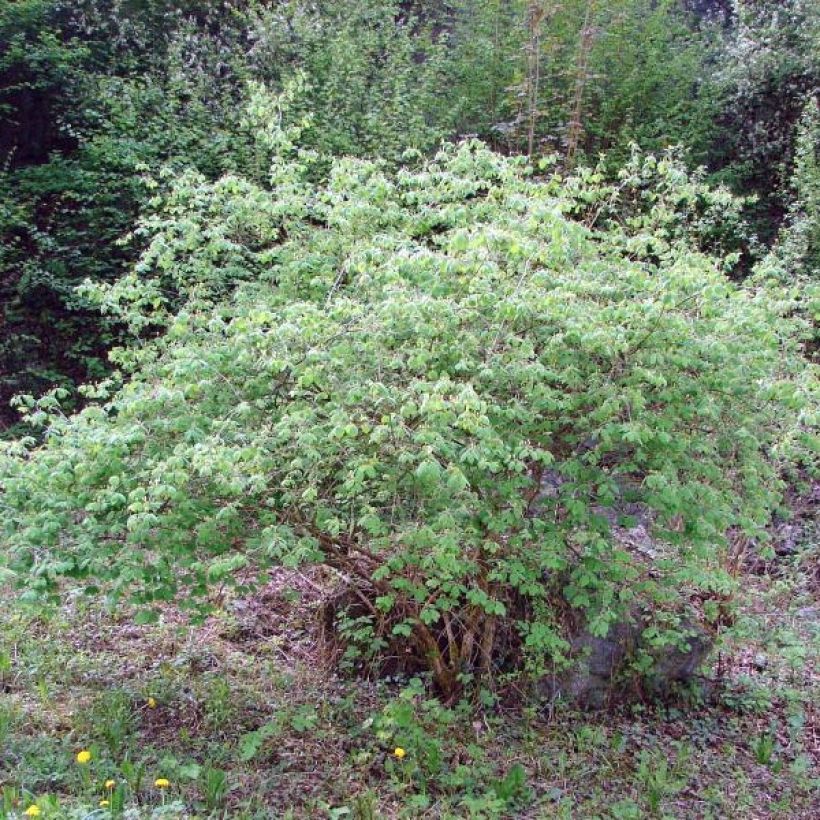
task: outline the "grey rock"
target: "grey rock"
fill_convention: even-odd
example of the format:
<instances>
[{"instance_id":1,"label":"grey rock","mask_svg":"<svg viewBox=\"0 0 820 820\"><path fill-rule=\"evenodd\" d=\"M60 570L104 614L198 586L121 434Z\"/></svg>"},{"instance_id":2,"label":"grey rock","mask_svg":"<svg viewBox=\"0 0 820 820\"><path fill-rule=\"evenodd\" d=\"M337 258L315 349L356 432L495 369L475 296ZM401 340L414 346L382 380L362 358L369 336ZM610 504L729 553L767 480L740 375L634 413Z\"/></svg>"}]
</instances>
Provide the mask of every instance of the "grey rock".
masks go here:
<instances>
[{"instance_id":1,"label":"grey rock","mask_svg":"<svg viewBox=\"0 0 820 820\"><path fill-rule=\"evenodd\" d=\"M773 546L775 554L780 557L787 557L795 555L799 552L799 544L802 534L802 528L796 524L786 523L777 527L774 532L774 542Z\"/></svg>"},{"instance_id":2,"label":"grey rock","mask_svg":"<svg viewBox=\"0 0 820 820\"><path fill-rule=\"evenodd\" d=\"M691 681L707 659L713 645L712 637L702 628L688 622L684 627L686 634L680 645L671 645L650 652L654 660L654 664L650 674L650 681L652 688L662 691L668 689L670 684Z\"/></svg>"},{"instance_id":3,"label":"grey rock","mask_svg":"<svg viewBox=\"0 0 820 820\"><path fill-rule=\"evenodd\" d=\"M820 620L820 607L816 606L808 606L798 609L795 614L798 618L810 621L816 621Z\"/></svg>"},{"instance_id":4,"label":"grey rock","mask_svg":"<svg viewBox=\"0 0 820 820\"><path fill-rule=\"evenodd\" d=\"M668 645L661 648L647 646L643 637L644 627L642 619L633 618L612 625L605 637L593 636L587 629L581 628L572 636L569 667L557 674L543 678L538 685L539 695L551 701L562 700L584 708L599 709L611 703L633 700L641 695L661 695L669 691L673 684L692 680L708 657L713 642L705 630L691 622L681 624L681 631L684 636L679 645ZM629 673L629 663L643 651L650 655L654 662L649 672L641 677Z\"/></svg>"}]
</instances>

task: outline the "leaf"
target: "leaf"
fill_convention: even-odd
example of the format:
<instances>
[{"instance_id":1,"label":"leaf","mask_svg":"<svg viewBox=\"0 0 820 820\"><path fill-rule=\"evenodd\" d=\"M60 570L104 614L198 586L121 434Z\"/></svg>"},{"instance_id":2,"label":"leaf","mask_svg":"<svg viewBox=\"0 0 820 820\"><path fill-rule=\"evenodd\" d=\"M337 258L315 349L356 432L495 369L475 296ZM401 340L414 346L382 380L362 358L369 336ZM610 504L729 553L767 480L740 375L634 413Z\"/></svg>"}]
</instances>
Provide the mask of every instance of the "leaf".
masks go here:
<instances>
[{"instance_id":1,"label":"leaf","mask_svg":"<svg viewBox=\"0 0 820 820\"><path fill-rule=\"evenodd\" d=\"M437 482L441 475L441 468L437 461L427 460L420 463L415 470L415 475L421 484L428 486Z\"/></svg>"}]
</instances>

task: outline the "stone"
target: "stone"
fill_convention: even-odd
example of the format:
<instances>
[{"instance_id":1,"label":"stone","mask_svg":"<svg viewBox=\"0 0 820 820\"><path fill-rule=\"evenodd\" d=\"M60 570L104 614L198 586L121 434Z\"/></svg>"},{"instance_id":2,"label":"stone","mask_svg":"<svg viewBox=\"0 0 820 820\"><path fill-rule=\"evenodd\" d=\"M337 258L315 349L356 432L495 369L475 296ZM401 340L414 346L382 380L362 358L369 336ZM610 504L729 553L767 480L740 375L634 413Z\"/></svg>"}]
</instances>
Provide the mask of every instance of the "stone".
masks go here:
<instances>
[{"instance_id":1,"label":"stone","mask_svg":"<svg viewBox=\"0 0 820 820\"><path fill-rule=\"evenodd\" d=\"M659 648L646 646L643 638L644 626L639 617L612 624L605 637L594 636L585 628L580 628L570 639L570 666L558 674L542 678L538 687L541 696L553 702L561 700L583 708L599 709L614 703L631 701L643 696L662 695L670 691L673 685L690 681L695 677L709 655L713 642L706 630L690 621L682 622L681 629L686 636L679 645L672 644ZM650 670L642 676L629 673L629 663L637 657L644 649L655 661Z\"/></svg>"},{"instance_id":2,"label":"stone","mask_svg":"<svg viewBox=\"0 0 820 820\"><path fill-rule=\"evenodd\" d=\"M705 629L688 621L681 626L687 634L681 645L670 645L650 652L655 662L649 674L649 684L655 691L666 692L672 684L689 682L695 677L709 656L714 642L711 636Z\"/></svg>"},{"instance_id":3,"label":"stone","mask_svg":"<svg viewBox=\"0 0 820 820\"><path fill-rule=\"evenodd\" d=\"M755 670L759 671L763 671L768 668L769 664L768 658L765 654L761 653L757 653L754 657L752 662L752 666Z\"/></svg>"}]
</instances>

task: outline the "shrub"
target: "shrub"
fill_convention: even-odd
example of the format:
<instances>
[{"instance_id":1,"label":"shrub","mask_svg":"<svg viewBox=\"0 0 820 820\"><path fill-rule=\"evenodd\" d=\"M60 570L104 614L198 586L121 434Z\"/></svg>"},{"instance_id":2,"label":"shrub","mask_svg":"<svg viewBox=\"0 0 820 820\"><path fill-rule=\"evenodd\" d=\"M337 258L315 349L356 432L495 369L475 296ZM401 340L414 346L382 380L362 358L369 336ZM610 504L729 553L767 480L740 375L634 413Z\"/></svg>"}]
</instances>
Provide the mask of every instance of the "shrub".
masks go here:
<instances>
[{"instance_id":1,"label":"shrub","mask_svg":"<svg viewBox=\"0 0 820 820\"><path fill-rule=\"evenodd\" d=\"M152 239L134 274L96 297L136 328L164 328L162 335L115 355L120 377L90 391L99 401L74 416L62 417L56 396L27 404L30 421L46 425L45 442L5 444L0 456L0 517L8 565L33 598L56 593L64 576L146 606L170 600L197 607L211 586L241 585L265 565L319 563L335 568L355 590L367 644L377 648L376 662L397 654L417 669L430 670L441 692L452 697L472 674L491 675L501 664L536 671L566 654L566 619L582 616L597 635L638 604L660 619L683 602L725 595L732 584L721 563L728 530L757 534L779 494L779 470L806 435L815 373L801 357L801 323L788 301L725 280L718 260L699 250L692 230L652 233L654 200L646 198L642 218L598 221L594 180L536 179L522 161L500 157L474 142L445 148L435 159L391 174L370 161L334 160L327 183L310 183L313 154L296 150L281 133L269 132L276 150L269 187L228 176L213 184L194 174L181 176L165 208L145 222ZM652 509L656 539L652 551L628 550L612 537L609 512L627 501Z\"/></svg>"}]
</instances>

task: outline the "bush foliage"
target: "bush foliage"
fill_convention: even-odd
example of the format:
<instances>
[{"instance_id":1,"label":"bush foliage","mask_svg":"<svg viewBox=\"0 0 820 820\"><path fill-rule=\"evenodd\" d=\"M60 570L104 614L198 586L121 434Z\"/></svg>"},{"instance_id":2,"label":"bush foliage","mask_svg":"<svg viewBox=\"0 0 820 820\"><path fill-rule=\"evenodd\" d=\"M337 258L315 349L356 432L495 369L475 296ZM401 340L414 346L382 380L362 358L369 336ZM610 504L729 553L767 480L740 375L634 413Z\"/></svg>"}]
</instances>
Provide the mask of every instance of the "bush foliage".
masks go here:
<instances>
[{"instance_id":1,"label":"bush foliage","mask_svg":"<svg viewBox=\"0 0 820 820\"><path fill-rule=\"evenodd\" d=\"M31 423L45 426L45 440L5 444L0 459L0 531L8 545L6 565L34 598L59 592L61 577L83 579L88 590L146 605L174 599L199 607L214 587L245 586L268 564L326 564L356 590L358 603L347 629L376 661L398 653L432 673L441 691L453 695L471 674L491 674L504 666L537 671L565 657L567 617L583 617L599 635L614 620L640 606L667 629L683 605L698 599L707 615L732 585L722 563L730 531L755 535L778 500L780 471L808 444L816 374L800 354L805 328L790 294L730 283L709 247L726 198L689 177L675 158L635 155L617 183L607 185L594 170L563 178L544 164L537 175L521 160L503 158L474 141L446 148L429 162L411 158L395 173L376 161L334 159L324 182L314 181L327 160L294 144L260 93L251 114L261 151L273 155L268 181L226 175L213 183L195 171L179 177L142 223L147 249L133 271L111 287L88 287L86 294L138 334L133 344L114 353L115 377L86 391L94 402L76 416L63 416L55 394L24 407ZM626 504L644 504L654 514L655 540L651 553L627 549L613 537L607 513Z\"/></svg>"}]
</instances>

